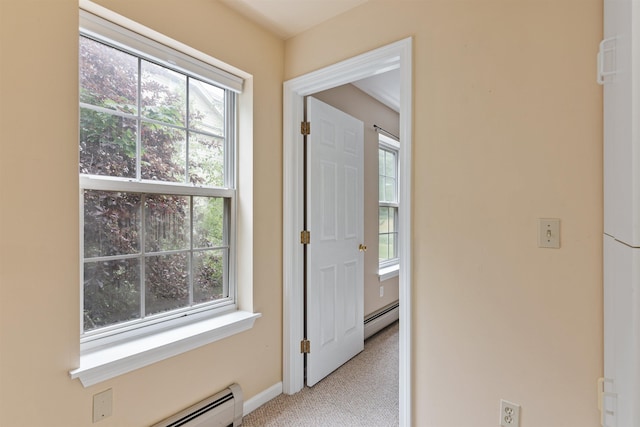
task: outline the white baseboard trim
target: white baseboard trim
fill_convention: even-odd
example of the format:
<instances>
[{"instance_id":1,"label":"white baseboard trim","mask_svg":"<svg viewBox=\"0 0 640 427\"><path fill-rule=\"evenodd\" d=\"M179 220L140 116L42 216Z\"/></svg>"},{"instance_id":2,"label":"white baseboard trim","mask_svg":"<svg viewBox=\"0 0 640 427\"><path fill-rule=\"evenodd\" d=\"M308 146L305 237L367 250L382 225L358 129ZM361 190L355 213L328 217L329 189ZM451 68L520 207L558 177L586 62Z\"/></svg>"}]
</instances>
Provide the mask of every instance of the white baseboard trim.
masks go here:
<instances>
[{"instance_id":1,"label":"white baseboard trim","mask_svg":"<svg viewBox=\"0 0 640 427\"><path fill-rule=\"evenodd\" d=\"M391 324L399 319L399 307L397 303L393 308L387 311L383 314L369 321L366 321L364 327L364 338L366 339L373 335L387 326Z\"/></svg>"},{"instance_id":2,"label":"white baseboard trim","mask_svg":"<svg viewBox=\"0 0 640 427\"><path fill-rule=\"evenodd\" d=\"M282 394L283 388L283 382L278 383L273 385L267 389L259 393L250 399L246 400L243 405L243 416L247 415L274 398Z\"/></svg>"}]
</instances>

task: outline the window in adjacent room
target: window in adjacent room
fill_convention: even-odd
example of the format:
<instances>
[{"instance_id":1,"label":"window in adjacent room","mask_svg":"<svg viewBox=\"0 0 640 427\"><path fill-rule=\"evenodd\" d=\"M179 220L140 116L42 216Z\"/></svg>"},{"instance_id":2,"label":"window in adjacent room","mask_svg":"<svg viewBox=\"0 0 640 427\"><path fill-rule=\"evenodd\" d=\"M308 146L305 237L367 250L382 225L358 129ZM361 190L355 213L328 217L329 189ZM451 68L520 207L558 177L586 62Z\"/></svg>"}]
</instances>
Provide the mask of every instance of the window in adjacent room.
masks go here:
<instances>
[{"instance_id":1,"label":"window in adjacent room","mask_svg":"<svg viewBox=\"0 0 640 427\"><path fill-rule=\"evenodd\" d=\"M81 214L82 340L86 341L204 312L226 311L235 308L236 293L234 281L234 215L236 199L234 166L236 94L242 86L239 78L139 36L128 39L108 26L102 33L82 29L79 42L80 70L79 174Z\"/></svg>"},{"instance_id":2,"label":"window in adjacent room","mask_svg":"<svg viewBox=\"0 0 640 427\"><path fill-rule=\"evenodd\" d=\"M379 134L379 243L379 267L381 271L393 266L397 266L399 261L398 254L398 211L399 207L398 166L399 142L382 134Z\"/></svg>"}]
</instances>

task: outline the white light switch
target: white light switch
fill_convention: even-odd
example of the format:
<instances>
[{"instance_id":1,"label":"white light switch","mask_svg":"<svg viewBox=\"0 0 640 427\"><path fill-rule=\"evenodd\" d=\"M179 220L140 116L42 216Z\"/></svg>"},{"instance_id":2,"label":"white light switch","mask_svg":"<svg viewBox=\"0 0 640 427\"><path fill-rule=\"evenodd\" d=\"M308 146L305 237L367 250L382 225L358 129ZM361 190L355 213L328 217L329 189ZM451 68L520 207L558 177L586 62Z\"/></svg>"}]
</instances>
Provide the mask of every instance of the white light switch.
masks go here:
<instances>
[{"instance_id":1,"label":"white light switch","mask_svg":"<svg viewBox=\"0 0 640 427\"><path fill-rule=\"evenodd\" d=\"M539 221L539 229L538 246L542 248L560 248L560 219L541 218Z\"/></svg>"}]
</instances>

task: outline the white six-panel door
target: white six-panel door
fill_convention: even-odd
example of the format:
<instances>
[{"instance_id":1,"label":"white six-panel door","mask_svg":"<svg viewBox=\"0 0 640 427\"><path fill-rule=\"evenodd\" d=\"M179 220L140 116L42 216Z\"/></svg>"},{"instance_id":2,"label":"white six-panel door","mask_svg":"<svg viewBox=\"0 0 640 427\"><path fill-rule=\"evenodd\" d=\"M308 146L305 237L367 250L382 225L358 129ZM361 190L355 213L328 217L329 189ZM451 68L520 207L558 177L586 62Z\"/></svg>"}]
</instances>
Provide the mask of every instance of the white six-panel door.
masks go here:
<instances>
[{"instance_id":1,"label":"white six-panel door","mask_svg":"<svg viewBox=\"0 0 640 427\"><path fill-rule=\"evenodd\" d=\"M306 382L309 387L313 385L364 349L364 323L363 268L364 252L360 251L360 244L364 244L363 215L363 123L356 119L310 96L307 100L307 120L311 125L311 132L307 139L307 229L311 235L311 242L307 246L307 338L310 342L310 352L307 356Z\"/></svg>"}]
</instances>

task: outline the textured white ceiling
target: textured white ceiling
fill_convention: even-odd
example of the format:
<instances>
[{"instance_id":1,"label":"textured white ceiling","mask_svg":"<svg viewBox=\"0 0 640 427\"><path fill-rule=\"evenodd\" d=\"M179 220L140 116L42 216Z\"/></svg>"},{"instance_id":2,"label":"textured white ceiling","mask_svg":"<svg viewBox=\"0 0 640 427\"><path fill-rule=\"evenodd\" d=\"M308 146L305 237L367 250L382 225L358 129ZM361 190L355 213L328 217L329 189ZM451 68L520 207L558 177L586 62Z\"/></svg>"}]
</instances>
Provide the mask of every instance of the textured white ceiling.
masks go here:
<instances>
[{"instance_id":1,"label":"textured white ceiling","mask_svg":"<svg viewBox=\"0 0 640 427\"><path fill-rule=\"evenodd\" d=\"M284 39L287 39L327 20L332 18L368 1L369 0L220 0L225 4L250 19Z\"/></svg>"}]
</instances>

